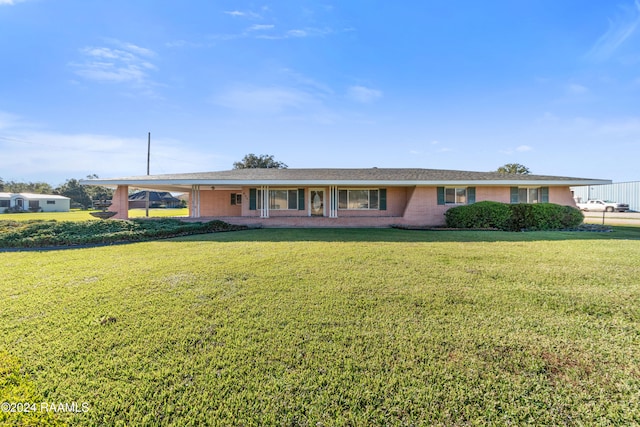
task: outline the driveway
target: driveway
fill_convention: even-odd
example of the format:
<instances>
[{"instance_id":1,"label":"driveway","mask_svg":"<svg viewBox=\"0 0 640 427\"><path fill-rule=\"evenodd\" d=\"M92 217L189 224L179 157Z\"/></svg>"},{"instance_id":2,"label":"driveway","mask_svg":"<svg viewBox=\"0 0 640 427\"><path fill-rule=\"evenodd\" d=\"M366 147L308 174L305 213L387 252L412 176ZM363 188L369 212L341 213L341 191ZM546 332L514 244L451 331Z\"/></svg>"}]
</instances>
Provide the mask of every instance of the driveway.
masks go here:
<instances>
[{"instance_id":1,"label":"driveway","mask_svg":"<svg viewBox=\"0 0 640 427\"><path fill-rule=\"evenodd\" d=\"M640 212L626 212L622 213L616 212L605 212L604 214L601 212L583 212L585 219L584 223L597 224L603 224L603 215L604 217L604 225L629 225L640 226Z\"/></svg>"}]
</instances>

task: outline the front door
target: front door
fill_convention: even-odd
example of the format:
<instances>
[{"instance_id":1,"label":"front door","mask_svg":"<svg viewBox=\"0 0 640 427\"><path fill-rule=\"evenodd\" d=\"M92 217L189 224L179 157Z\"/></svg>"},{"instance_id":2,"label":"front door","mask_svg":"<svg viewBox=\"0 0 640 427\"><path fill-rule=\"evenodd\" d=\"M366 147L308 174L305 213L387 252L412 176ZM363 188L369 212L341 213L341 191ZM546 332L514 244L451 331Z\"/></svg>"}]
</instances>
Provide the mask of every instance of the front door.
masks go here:
<instances>
[{"instance_id":1,"label":"front door","mask_svg":"<svg viewBox=\"0 0 640 427\"><path fill-rule=\"evenodd\" d=\"M324 216L324 190L310 190L310 206L311 216Z\"/></svg>"}]
</instances>

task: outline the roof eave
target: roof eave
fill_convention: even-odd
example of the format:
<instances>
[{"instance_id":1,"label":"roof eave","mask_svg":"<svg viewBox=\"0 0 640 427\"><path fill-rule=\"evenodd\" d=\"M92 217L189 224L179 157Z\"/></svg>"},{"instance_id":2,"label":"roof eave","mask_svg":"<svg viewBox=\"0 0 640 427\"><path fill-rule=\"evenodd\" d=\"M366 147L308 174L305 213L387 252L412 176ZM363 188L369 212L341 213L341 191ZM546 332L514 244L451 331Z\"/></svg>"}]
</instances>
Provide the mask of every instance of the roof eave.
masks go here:
<instances>
[{"instance_id":1,"label":"roof eave","mask_svg":"<svg viewBox=\"0 0 640 427\"><path fill-rule=\"evenodd\" d=\"M195 185L208 186L252 186L261 185L284 186L324 186L331 185L354 186L450 186L462 185L469 186L511 186L515 185L524 186L574 186L612 184L610 180L571 179L561 180L546 179L536 180L516 179L494 180L250 180L190 179L148 179L111 179L81 180L80 185L97 185L111 187L125 185L139 188L164 189L171 191Z\"/></svg>"}]
</instances>

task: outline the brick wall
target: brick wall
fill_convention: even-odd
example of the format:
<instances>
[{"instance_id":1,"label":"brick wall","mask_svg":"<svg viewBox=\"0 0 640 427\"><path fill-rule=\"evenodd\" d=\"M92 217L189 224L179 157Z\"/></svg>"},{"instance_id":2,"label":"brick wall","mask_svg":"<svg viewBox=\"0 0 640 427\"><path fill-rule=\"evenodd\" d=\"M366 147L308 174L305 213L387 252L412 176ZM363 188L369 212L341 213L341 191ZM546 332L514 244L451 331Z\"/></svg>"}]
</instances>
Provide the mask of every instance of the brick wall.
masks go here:
<instances>
[{"instance_id":1,"label":"brick wall","mask_svg":"<svg viewBox=\"0 0 640 427\"><path fill-rule=\"evenodd\" d=\"M231 205L231 193L240 193L239 190L200 190L200 212L201 216L240 216L242 212L242 205ZM244 196L242 199L242 204L248 203L248 196L245 200Z\"/></svg>"},{"instance_id":2,"label":"brick wall","mask_svg":"<svg viewBox=\"0 0 640 427\"><path fill-rule=\"evenodd\" d=\"M113 195L112 200L112 204L109 206L108 211L116 212L118 213L111 218L120 219L128 219L128 207L129 203L128 198L128 186L119 185Z\"/></svg>"},{"instance_id":3,"label":"brick wall","mask_svg":"<svg viewBox=\"0 0 640 427\"><path fill-rule=\"evenodd\" d=\"M431 226L444 225L445 222L444 213L451 206L437 205L437 192L436 187L414 187L410 193L410 197L404 211L403 222L409 225L427 225Z\"/></svg>"}]
</instances>

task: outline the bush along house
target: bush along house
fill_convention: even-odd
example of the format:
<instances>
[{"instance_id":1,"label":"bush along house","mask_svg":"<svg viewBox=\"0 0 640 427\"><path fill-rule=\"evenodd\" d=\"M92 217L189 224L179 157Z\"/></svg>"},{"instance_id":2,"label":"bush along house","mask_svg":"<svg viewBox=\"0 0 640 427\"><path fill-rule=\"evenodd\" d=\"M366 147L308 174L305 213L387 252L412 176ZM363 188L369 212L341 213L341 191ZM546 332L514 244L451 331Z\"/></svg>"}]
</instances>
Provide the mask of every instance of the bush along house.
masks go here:
<instances>
[{"instance_id":1,"label":"bush along house","mask_svg":"<svg viewBox=\"0 0 640 427\"><path fill-rule=\"evenodd\" d=\"M487 200L508 203L552 203L576 207L570 186L609 184L609 180L533 175L502 174L497 172L479 172L427 169L368 168L364 169L241 169L212 172L139 176L118 178L81 180L81 184L108 186L116 189L110 210L118 212L114 218L127 219L128 191L130 187L157 191L184 192L189 194L189 218L202 220L219 219L232 224L258 225L265 227L346 227L439 226L445 223L444 213L451 207Z\"/></svg>"}]
</instances>

